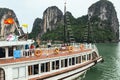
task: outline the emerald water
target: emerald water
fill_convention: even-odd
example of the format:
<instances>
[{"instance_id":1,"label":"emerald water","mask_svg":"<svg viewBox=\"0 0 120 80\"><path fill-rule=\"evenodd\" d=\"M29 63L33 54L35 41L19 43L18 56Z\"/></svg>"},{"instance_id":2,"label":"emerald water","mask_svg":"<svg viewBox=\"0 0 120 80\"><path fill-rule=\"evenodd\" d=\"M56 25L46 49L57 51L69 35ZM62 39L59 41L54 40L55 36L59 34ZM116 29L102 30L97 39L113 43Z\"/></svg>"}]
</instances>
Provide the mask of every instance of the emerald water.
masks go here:
<instances>
[{"instance_id":1,"label":"emerald water","mask_svg":"<svg viewBox=\"0 0 120 80\"><path fill-rule=\"evenodd\" d=\"M97 64L97 65L93 67L89 70L87 72L85 76L84 80L120 80L120 43L106 43L108 44L104 43L106 44L97 44L97 46L99 50L100 55L103 56L104 60L105 60L104 63Z\"/></svg>"}]
</instances>

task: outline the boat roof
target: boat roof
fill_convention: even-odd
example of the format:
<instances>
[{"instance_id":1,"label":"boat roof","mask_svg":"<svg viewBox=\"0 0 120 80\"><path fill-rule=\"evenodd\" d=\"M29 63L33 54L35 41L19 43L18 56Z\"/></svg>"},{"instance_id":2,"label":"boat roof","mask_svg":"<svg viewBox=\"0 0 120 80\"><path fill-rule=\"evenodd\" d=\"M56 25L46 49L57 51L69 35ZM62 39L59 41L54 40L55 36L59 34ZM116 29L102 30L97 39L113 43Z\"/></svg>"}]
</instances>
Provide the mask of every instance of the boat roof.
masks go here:
<instances>
[{"instance_id":1,"label":"boat roof","mask_svg":"<svg viewBox=\"0 0 120 80\"><path fill-rule=\"evenodd\" d=\"M0 41L0 47L10 46L23 45L35 43L34 42L33 40L20 41L18 41L20 40L16 41Z\"/></svg>"}]
</instances>

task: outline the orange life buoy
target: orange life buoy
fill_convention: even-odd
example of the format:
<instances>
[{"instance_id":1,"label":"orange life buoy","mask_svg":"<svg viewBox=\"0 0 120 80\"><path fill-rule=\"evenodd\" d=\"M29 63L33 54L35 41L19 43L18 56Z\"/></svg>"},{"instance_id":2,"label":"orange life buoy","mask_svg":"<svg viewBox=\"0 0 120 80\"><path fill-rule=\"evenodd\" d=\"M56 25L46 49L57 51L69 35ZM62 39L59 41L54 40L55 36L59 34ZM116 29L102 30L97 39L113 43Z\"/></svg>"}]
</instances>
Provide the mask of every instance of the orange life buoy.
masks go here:
<instances>
[{"instance_id":1,"label":"orange life buoy","mask_svg":"<svg viewBox=\"0 0 120 80\"><path fill-rule=\"evenodd\" d=\"M84 45L82 43L80 46L80 50L83 51L84 49Z\"/></svg>"},{"instance_id":2,"label":"orange life buoy","mask_svg":"<svg viewBox=\"0 0 120 80\"><path fill-rule=\"evenodd\" d=\"M35 56L39 57L40 55L41 57L42 51L42 50L35 50Z\"/></svg>"},{"instance_id":3,"label":"orange life buoy","mask_svg":"<svg viewBox=\"0 0 120 80\"><path fill-rule=\"evenodd\" d=\"M59 53L59 49L57 47L54 52L56 53L54 54L58 54Z\"/></svg>"},{"instance_id":4,"label":"orange life buoy","mask_svg":"<svg viewBox=\"0 0 120 80\"><path fill-rule=\"evenodd\" d=\"M69 46L69 52L73 52L73 47L71 46Z\"/></svg>"}]
</instances>

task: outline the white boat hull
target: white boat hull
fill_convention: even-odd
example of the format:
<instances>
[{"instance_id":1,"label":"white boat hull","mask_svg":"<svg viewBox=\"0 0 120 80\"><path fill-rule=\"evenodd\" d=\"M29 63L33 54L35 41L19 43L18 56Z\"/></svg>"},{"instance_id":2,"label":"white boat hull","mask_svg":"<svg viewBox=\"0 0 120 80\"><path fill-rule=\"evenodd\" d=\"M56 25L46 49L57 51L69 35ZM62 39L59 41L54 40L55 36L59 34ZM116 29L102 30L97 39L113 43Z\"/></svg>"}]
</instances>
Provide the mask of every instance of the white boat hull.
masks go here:
<instances>
[{"instance_id":1,"label":"white boat hull","mask_svg":"<svg viewBox=\"0 0 120 80\"><path fill-rule=\"evenodd\" d=\"M86 73L89 68L90 70L90 67L94 66L96 63L94 62L91 63L87 65L72 71L61 74L56 76L45 79L43 80L72 80L80 76L85 74ZM102 58L101 58L97 60L97 64L98 62L102 61ZM84 77L83 75L82 77Z\"/></svg>"}]
</instances>

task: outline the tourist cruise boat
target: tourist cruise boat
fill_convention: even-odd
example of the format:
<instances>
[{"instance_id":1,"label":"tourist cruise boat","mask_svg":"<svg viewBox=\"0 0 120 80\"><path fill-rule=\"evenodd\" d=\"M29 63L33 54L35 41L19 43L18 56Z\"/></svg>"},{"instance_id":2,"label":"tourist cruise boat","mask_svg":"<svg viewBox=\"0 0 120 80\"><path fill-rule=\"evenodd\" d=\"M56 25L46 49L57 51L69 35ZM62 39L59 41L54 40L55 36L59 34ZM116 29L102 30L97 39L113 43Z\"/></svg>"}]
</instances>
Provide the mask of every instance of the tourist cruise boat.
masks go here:
<instances>
[{"instance_id":1,"label":"tourist cruise boat","mask_svg":"<svg viewBox=\"0 0 120 80\"><path fill-rule=\"evenodd\" d=\"M45 45L44 48L37 48L31 47L30 46L35 42L32 40L22 41L16 40L18 41L0 41L0 80L71 80L81 75L85 74L87 70L91 67L95 65L103 60L101 56L99 54L97 49L95 45L91 44L84 44L80 43L76 44L74 43L69 46L63 46L59 44L57 47L51 46L53 47L47 48Z\"/></svg>"},{"instance_id":2,"label":"tourist cruise boat","mask_svg":"<svg viewBox=\"0 0 120 80\"><path fill-rule=\"evenodd\" d=\"M48 48L47 45L40 45L40 48L38 45L37 47L33 46L34 40L24 40L18 39L18 37L12 34L11 34L6 38L8 39L2 40L0 42L0 80L72 80L76 78L81 76L81 78L84 77L85 74L87 70L98 63L103 61L103 59L99 54L97 47L96 48L95 44L87 43L70 43L66 45L59 44L55 44L51 45L51 43L48 43ZM13 18L10 18L4 21L4 23L8 25L9 23L10 25L14 24L14 22ZM70 26L69 29L70 31ZM19 34L21 35L20 32ZM19 33L19 30L18 31Z\"/></svg>"}]
</instances>

